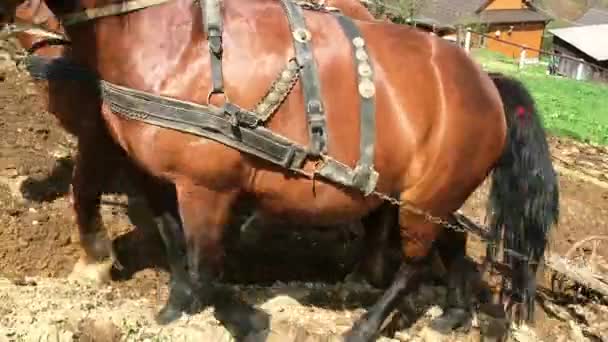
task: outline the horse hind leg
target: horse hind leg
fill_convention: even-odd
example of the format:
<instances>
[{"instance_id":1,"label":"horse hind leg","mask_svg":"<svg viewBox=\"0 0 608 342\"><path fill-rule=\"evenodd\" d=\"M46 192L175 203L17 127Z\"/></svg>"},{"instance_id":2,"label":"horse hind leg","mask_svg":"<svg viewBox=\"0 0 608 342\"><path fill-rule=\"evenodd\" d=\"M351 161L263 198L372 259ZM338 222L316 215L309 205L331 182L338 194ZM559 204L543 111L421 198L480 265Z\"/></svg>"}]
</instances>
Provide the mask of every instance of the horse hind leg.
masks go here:
<instances>
[{"instance_id":1,"label":"horse hind leg","mask_svg":"<svg viewBox=\"0 0 608 342\"><path fill-rule=\"evenodd\" d=\"M442 333L448 333L454 329L460 327L468 329L472 320L472 309L477 299L477 295L482 286L481 276L474 262L466 258L466 249L467 233L450 229L444 229L437 241L434 248L438 257L435 259L443 264L444 272L442 279L447 287L446 307L442 316L434 320L430 325L433 329Z\"/></svg>"},{"instance_id":2,"label":"horse hind leg","mask_svg":"<svg viewBox=\"0 0 608 342\"><path fill-rule=\"evenodd\" d=\"M404 259L391 284L381 297L354 325L345 335L345 342L366 342L375 340L385 319L398 306L400 298L409 290L413 290L418 286L421 276L428 271L426 263L432 249L432 245L441 231L441 227L427 221L422 217L411 214L404 210L400 210L399 219L402 247Z\"/></svg>"},{"instance_id":3,"label":"horse hind leg","mask_svg":"<svg viewBox=\"0 0 608 342\"><path fill-rule=\"evenodd\" d=\"M398 236L398 207L388 204L382 206L363 219L364 233L363 246L359 261L352 272L345 279L346 282L358 282L365 281L371 285L378 288L386 288L390 283L397 268L392 262L393 261L391 252L400 249L399 240L394 238L393 235Z\"/></svg>"}]
</instances>

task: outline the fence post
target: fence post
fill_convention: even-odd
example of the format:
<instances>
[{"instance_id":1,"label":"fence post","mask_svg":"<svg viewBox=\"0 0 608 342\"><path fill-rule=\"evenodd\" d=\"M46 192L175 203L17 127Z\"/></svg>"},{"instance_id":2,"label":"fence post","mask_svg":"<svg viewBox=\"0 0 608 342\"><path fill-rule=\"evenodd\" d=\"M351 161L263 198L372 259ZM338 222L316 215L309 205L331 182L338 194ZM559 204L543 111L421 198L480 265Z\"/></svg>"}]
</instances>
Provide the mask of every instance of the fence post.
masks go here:
<instances>
[{"instance_id":1,"label":"fence post","mask_svg":"<svg viewBox=\"0 0 608 342\"><path fill-rule=\"evenodd\" d=\"M465 40L465 50L468 54L470 52L471 38L471 32L470 28L467 27L466 31Z\"/></svg>"},{"instance_id":2,"label":"fence post","mask_svg":"<svg viewBox=\"0 0 608 342\"><path fill-rule=\"evenodd\" d=\"M583 60L581 59L579 59L579 63L577 67L576 76L576 80L582 80L583 78L583 66L584 68Z\"/></svg>"},{"instance_id":3,"label":"fence post","mask_svg":"<svg viewBox=\"0 0 608 342\"><path fill-rule=\"evenodd\" d=\"M519 64L519 68L520 70L524 68L525 64L526 54L526 49L522 49L520 53Z\"/></svg>"}]
</instances>

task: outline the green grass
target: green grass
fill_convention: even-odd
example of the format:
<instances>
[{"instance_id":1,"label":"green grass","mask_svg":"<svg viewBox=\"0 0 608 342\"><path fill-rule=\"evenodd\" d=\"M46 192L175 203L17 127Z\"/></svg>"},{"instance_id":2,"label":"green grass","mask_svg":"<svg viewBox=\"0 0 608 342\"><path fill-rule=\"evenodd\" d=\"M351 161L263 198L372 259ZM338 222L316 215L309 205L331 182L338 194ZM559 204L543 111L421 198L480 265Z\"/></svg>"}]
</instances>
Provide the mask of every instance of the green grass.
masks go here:
<instances>
[{"instance_id":1,"label":"green grass","mask_svg":"<svg viewBox=\"0 0 608 342\"><path fill-rule=\"evenodd\" d=\"M546 75L546 64L526 65L524 69L519 70L517 61L485 50L476 50L471 53L477 61L488 71L495 71L516 77L527 86L536 102L546 128L553 134L569 136L581 141L590 142L604 145L608 145L608 85L594 82L577 81L563 77Z\"/></svg>"}]
</instances>

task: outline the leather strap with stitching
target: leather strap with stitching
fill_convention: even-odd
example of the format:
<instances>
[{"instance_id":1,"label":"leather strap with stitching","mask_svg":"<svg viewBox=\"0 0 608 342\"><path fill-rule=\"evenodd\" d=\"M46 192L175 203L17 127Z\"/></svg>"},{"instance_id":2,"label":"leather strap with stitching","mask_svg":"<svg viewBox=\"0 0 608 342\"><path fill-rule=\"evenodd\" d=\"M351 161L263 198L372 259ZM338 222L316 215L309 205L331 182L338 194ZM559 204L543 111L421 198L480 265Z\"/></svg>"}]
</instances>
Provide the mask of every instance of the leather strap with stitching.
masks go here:
<instances>
[{"instance_id":1,"label":"leather strap with stitching","mask_svg":"<svg viewBox=\"0 0 608 342\"><path fill-rule=\"evenodd\" d=\"M366 195L372 192L377 184L378 174L374 169L374 151L376 124L375 123L375 88L373 85L373 66L363 36L358 28L354 23L352 19L339 13L333 13L337 19L344 33L352 44L353 58L355 66L354 71L357 76L360 104L360 158L355 169L355 173L353 181L354 186L363 190Z\"/></svg>"},{"instance_id":2,"label":"leather strap with stitching","mask_svg":"<svg viewBox=\"0 0 608 342\"><path fill-rule=\"evenodd\" d=\"M297 61L301 68L300 74L308 123L310 144L309 148L311 156L317 157L327 152L328 138L328 132L327 128L324 108L321 96L321 88L316 65L310 44L311 34L306 28L305 19L301 8L291 0L280 0L287 17L293 37L293 44Z\"/></svg>"}]
</instances>

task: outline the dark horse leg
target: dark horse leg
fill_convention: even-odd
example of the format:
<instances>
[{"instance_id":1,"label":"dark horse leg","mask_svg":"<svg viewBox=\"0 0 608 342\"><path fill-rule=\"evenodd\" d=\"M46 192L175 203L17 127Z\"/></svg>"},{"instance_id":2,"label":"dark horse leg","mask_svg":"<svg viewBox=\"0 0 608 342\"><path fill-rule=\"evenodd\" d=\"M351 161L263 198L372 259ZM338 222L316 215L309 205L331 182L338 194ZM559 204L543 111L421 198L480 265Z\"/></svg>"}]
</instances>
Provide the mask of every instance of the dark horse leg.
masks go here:
<instances>
[{"instance_id":1,"label":"dark horse leg","mask_svg":"<svg viewBox=\"0 0 608 342\"><path fill-rule=\"evenodd\" d=\"M234 202L238 197L236 193L221 193L202 187L189 184L177 184L177 191L180 215L182 219L185 237L186 255L188 274L189 279L180 283L173 282L171 292L174 296L170 297L167 307L161 311L158 317L159 323L166 324L178 318L181 313L190 309L193 303L206 305L213 304L215 309L216 318L236 336L244 336L250 333L260 331L269 326L269 316L241 302L229 287L221 287L217 282L222 270L224 254L223 238Z\"/></svg>"},{"instance_id":2,"label":"dark horse leg","mask_svg":"<svg viewBox=\"0 0 608 342\"><path fill-rule=\"evenodd\" d=\"M399 214L399 224L401 228L401 233L404 261L395 275L393 282L376 303L361 317L355 323L351 330L346 333L345 342L365 342L374 341L379 333L381 326L387 317L397 306L401 297L407 290L411 290L418 286L420 276L428 270L425 262L431 251L433 242L441 232L441 227L426 221L421 217L410 214L402 210Z\"/></svg>"},{"instance_id":3,"label":"dark horse leg","mask_svg":"<svg viewBox=\"0 0 608 342\"><path fill-rule=\"evenodd\" d=\"M163 182L138 170L133 166L129 170L136 185L143 193L149 208L152 212L154 220L165 247L170 274L170 292L167 304L162 308L157 316L157 320L162 323L176 319L186 310L191 309L192 304L191 300L194 296L193 289L187 266L185 238L179 218L176 193L174 184Z\"/></svg>"},{"instance_id":4,"label":"dark horse leg","mask_svg":"<svg viewBox=\"0 0 608 342\"><path fill-rule=\"evenodd\" d=\"M447 306L444 311L444 315L433 321L431 326L436 330L448 334L451 330L460 326L467 325L472 317L470 310L475 300L481 283L481 279L474 264L470 262L466 259L466 249L467 233L448 229L444 229L436 242L435 247L445 268L446 272L442 280L445 281L448 290L447 295Z\"/></svg>"},{"instance_id":5,"label":"dark horse leg","mask_svg":"<svg viewBox=\"0 0 608 342\"><path fill-rule=\"evenodd\" d=\"M386 203L363 219L365 230L364 244L360 257L361 261L357 265L352 273L347 276L346 281L358 281L365 280L373 286L380 288L385 288L389 286L399 266L398 253L401 253L401 243L399 233L399 208ZM438 253L433 254L434 258L433 267L434 274L450 285L448 289L453 290L448 293L450 304L463 302L464 294L461 288L452 285L462 282L462 272L456 272L462 264L466 255L466 233L450 230L442 230L435 245L435 249Z\"/></svg>"},{"instance_id":6,"label":"dark horse leg","mask_svg":"<svg viewBox=\"0 0 608 342\"><path fill-rule=\"evenodd\" d=\"M112 244L104 227L99 210L100 198L104 187L114 178L120 165L122 155L120 149L112 141L105 131L100 130L92 134L79 137L77 154L73 173L72 188L72 197L80 239L80 243L84 253L74 267L71 278L90 281L99 284L109 281L111 268L116 259L112 248Z\"/></svg>"},{"instance_id":7,"label":"dark horse leg","mask_svg":"<svg viewBox=\"0 0 608 342\"><path fill-rule=\"evenodd\" d=\"M400 244L398 230L398 208L389 204L385 204L371 213L362 220L363 225L365 229L363 247L359 257L360 259L353 272L347 276L345 280L349 282L358 282L362 280L366 281L371 285L378 288L386 288L390 283L398 266L392 263L391 252L400 250Z\"/></svg>"}]
</instances>

